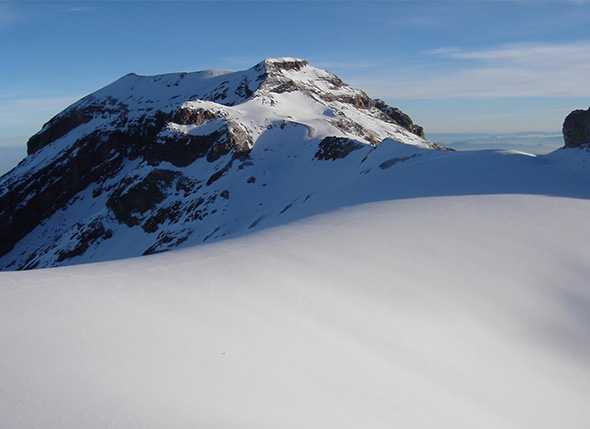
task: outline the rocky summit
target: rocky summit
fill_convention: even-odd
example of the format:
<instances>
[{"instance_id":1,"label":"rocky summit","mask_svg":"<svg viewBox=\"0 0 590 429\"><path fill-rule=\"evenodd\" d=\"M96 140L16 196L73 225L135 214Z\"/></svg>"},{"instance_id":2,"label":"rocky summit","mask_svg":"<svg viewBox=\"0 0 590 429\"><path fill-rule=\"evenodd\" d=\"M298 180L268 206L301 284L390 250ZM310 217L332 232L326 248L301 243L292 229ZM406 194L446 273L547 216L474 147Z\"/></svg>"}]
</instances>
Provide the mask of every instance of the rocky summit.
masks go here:
<instances>
[{"instance_id":1,"label":"rocky summit","mask_svg":"<svg viewBox=\"0 0 590 429\"><path fill-rule=\"evenodd\" d=\"M50 120L27 143L28 157L0 179L0 269L29 269L161 252L185 244L206 242L238 234L269 224L321 194L327 195L380 165L411 159L416 153L441 149L425 140L423 130L402 111L347 85L337 76L297 58L267 59L247 70L238 72L206 71L145 76L131 73L74 103ZM331 204L324 196L323 206Z\"/></svg>"},{"instance_id":2,"label":"rocky summit","mask_svg":"<svg viewBox=\"0 0 590 429\"><path fill-rule=\"evenodd\" d=\"M565 119L563 125L563 134L565 146L567 148L586 147L590 147L590 108L586 110L573 110Z\"/></svg>"}]
</instances>

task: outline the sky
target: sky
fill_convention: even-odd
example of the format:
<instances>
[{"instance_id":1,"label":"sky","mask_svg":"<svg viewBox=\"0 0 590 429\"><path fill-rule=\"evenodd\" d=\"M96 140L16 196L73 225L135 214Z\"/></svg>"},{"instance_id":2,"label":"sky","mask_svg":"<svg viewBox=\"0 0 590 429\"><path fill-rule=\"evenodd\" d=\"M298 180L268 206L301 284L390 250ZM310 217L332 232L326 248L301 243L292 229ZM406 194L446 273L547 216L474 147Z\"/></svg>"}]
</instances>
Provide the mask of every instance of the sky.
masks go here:
<instances>
[{"instance_id":1,"label":"sky","mask_svg":"<svg viewBox=\"0 0 590 429\"><path fill-rule=\"evenodd\" d=\"M348 83L403 109L429 133L495 132L504 133L537 131L558 132L567 112L590 106L590 30L590 0L552 1L463 1L369 2L308 1L236 2L113 1L109 2L0 2L0 146L22 144L54 115L74 101L128 73L149 74L207 69L247 69L267 57L290 56L306 58L313 64L336 73Z\"/></svg>"}]
</instances>

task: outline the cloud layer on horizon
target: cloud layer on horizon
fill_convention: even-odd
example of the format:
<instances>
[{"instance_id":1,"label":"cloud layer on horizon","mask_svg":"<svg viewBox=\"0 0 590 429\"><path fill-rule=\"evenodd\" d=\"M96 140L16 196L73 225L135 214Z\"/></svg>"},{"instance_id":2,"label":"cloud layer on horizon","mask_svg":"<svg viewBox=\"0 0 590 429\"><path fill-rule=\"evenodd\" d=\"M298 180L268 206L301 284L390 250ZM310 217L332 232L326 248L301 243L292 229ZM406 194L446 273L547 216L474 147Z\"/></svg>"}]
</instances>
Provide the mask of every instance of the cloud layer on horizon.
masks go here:
<instances>
[{"instance_id":1,"label":"cloud layer on horizon","mask_svg":"<svg viewBox=\"0 0 590 429\"><path fill-rule=\"evenodd\" d=\"M398 99L478 98L501 97L571 97L590 96L590 86L587 82L590 71L590 40L568 43L517 43L475 50L455 47L445 47L424 52L419 55L428 58L427 65L422 64L398 70L390 76L358 76L353 79L355 84L366 88L371 92Z\"/></svg>"}]
</instances>

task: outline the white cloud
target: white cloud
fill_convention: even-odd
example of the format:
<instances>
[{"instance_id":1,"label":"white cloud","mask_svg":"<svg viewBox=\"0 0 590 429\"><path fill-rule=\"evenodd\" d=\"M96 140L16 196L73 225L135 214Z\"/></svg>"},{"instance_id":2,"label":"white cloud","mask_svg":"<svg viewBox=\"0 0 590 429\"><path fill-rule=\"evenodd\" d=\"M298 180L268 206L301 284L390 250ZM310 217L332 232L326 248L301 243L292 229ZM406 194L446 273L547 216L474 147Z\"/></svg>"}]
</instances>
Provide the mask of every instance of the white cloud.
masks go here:
<instances>
[{"instance_id":1,"label":"white cloud","mask_svg":"<svg viewBox=\"0 0 590 429\"><path fill-rule=\"evenodd\" d=\"M587 81L590 74L590 40L577 42L554 44L514 44L479 50L469 50L453 47L445 47L423 53L429 58L428 65L408 70L396 71L396 75L387 78L377 77L355 82L368 88L371 93L394 98L418 99L441 98L522 97L540 96L547 97L567 97L590 96L590 86Z\"/></svg>"},{"instance_id":2,"label":"white cloud","mask_svg":"<svg viewBox=\"0 0 590 429\"><path fill-rule=\"evenodd\" d=\"M590 59L590 41L580 41L580 42L553 44L539 44L525 43L505 45L491 49L475 50L464 50L457 48L440 48L426 53L454 59L477 60L493 62L498 61L503 61L518 64L541 64L549 66L559 66L553 59L565 59L570 60L567 62L583 60L587 65Z\"/></svg>"}]
</instances>

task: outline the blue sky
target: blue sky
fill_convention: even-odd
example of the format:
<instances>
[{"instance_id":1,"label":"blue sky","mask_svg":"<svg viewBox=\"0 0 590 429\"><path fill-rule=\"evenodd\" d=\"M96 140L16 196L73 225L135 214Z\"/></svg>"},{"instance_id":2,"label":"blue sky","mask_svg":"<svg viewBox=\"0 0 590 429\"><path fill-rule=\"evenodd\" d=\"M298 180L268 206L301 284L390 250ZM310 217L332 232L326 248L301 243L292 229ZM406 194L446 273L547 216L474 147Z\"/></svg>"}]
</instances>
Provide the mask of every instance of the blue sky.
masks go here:
<instances>
[{"instance_id":1,"label":"blue sky","mask_svg":"<svg viewBox=\"0 0 590 429\"><path fill-rule=\"evenodd\" d=\"M405 110L429 132L491 132L558 131L564 116L572 109L590 106L590 31L590 1L544 1L495 2L469 1L405 2L220 2L34 2L0 2L0 145L19 144L39 129L43 123L70 103L127 73L149 74L210 68L227 69L248 68L268 56L298 56L336 73L346 81Z\"/></svg>"}]
</instances>

